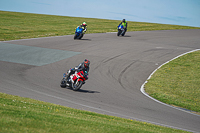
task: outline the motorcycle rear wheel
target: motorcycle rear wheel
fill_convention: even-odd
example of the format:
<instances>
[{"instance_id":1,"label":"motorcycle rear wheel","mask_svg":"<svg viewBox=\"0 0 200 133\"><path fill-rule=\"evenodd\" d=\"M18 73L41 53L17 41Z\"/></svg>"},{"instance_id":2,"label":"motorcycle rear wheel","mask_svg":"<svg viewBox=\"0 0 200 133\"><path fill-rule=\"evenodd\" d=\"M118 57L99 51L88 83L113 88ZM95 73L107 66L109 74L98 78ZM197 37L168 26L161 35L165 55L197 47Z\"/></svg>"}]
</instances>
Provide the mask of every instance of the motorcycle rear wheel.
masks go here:
<instances>
[{"instance_id":1,"label":"motorcycle rear wheel","mask_svg":"<svg viewBox=\"0 0 200 133\"><path fill-rule=\"evenodd\" d=\"M83 33L81 33L78 38L79 39L81 39L83 37Z\"/></svg>"},{"instance_id":2,"label":"motorcycle rear wheel","mask_svg":"<svg viewBox=\"0 0 200 133\"><path fill-rule=\"evenodd\" d=\"M74 91L78 91L81 87L83 83L83 81L78 81L76 85L76 80L73 85L72 83L72 88Z\"/></svg>"}]
</instances>

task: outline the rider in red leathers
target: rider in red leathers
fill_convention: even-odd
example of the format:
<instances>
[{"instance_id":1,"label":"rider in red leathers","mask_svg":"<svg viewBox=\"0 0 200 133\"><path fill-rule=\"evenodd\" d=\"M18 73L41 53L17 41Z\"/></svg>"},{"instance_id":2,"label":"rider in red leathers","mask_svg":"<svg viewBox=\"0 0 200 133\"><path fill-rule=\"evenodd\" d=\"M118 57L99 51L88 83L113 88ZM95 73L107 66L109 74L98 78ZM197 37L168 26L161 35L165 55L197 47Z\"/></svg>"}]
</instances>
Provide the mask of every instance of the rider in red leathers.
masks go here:
<instances>
[{"instance_id":1,"label":"rider in red leathers","mask_svg":"<svg viewBox=\"0 0 200 133\"><path fill-rule=\"evenodd\" d=\"M85 58L84 62L80 63L79 65L72 69L70 70L72 71L68 71L70 72L66 74L66 78L68 81L69 76L75 73L75 71L83 71L84 72L84 76L86 79L87 81L88 78L87 73L88 75L89 69L90 61L86 59Z\"/></svg>"}]
</instances>

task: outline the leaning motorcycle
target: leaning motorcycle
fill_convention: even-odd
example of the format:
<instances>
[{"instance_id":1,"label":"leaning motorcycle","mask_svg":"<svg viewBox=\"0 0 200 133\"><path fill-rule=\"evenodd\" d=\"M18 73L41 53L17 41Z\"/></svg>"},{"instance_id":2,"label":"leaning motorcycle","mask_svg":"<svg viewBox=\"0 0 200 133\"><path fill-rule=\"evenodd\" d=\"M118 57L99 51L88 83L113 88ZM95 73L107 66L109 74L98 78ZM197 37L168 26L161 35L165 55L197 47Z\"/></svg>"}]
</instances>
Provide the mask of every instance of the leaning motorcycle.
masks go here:
<instances>
[{"instance_id":1,"label":"leaning motorcycle","mask_svg":"<svg viewBox=\"0 0 200 133\"><path fill-rule=\"evenodd\" d=\"M85 82L85 80L88 80L84 77L87 77L88 79L88 74L89 73L85 72L85 75L83 71L75 71L75 73L71 75L70 75L68 79L66 79L66 73L63 74L63 80L62 78L60 86L63 88L68 87L69 87L73 89L74 91L78 91L82 86ZM67 72L70 73L71 69Z\"/></svg>"},{"instance_id":2,"label":"leaning motorcycle","mask_svg":"<svg viewBox=\"0 0 200 133\"><path fill-rule=\"evenodd\" d=\"M78 26L75 31L74 39L81 39L83 36L83 28L82 28Z\"/></svg>"},{"instance_id":3,"label":"leaning motorcycle","mask_svg":"<svg viewBox=\"0 0 200 133\"><path fill-rule=\"evenodd\" d=\"M118 31L117 36L121 36L120 35L124 36L125 34L125 29L123 25L119 24L118 29L117 27Z\"/></svg>"}]
</instances>

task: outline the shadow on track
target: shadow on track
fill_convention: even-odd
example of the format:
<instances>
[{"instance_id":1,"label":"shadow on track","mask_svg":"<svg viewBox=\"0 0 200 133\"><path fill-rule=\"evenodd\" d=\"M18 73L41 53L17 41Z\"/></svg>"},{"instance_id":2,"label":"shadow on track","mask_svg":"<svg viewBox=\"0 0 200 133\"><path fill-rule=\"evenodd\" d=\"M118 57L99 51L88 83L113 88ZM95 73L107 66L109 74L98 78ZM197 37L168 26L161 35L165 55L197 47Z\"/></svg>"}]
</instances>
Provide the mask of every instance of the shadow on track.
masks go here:
<instances>
[{"instance_id":1,"label":"shadow on track","mask_svg":"<svg viewBox=\"0 0 200 133\"><path fill-rule=\"evenodd\" d=\"M81 40L79 41L83 40L87 41L91 41L91 39L74 39L77 40Z\"/></svg>"},{"instance_id":2,"label":"shadow on track","mask_svg":"<svg viewBox=\"0 0 200 133\"><path fill-rule=\"evenodd\" d=\"M81 89L77 92L88 93L101 93L97 91L84 90L81 90Z\"/></svg>"},{"instance_id":3,"label":"shadow on track","mask_svg":"<svg viewBox=\"0 0 200 133\"><path fill-rule=\"evenodd\" d=\"M76 92L89 93L101 93L97 91L85 90L79 89L81 90L76 91ZM73 90L74 89L70 88L66 87L65 89Z\"/></svg>"},{"instance_id":4,"label":"shadow on track","mask_svg":"<svg viewBox=\"0 0 200 133\"><path fill-rule=\"evenodd\" d=\"M128 35L123 35L125 36L118 36L121 37L132 37Z\"/></svg>"}]
</instances>

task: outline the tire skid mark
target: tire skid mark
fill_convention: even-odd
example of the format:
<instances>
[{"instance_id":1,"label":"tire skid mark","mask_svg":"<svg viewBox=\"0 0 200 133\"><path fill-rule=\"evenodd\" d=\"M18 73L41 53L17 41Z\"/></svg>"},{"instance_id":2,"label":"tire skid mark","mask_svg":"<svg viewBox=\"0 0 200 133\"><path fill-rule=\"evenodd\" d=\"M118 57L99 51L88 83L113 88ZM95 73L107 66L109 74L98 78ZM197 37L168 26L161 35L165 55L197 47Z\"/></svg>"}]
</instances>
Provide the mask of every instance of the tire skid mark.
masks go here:
<instances>
[{"instance_id":1,"label":"tire skid mark","mask_svg":"<svg viewBox=\"0 0 200 133\"><path fill-rule=\"evenodd\" d=\"M112 60L125 54L127 53L122 53L122 54L115 56L104 61L102 62L104 63L108 62Z\"/></svg>"},{"instance_id":2,"label":"tire skid mark","mask_svg":"<svg viewBox=\"0 0 200 133\"><path fill-rule=\"evenodd\" d=\"M135 60L135 61L131 63L126 67L124 67L126 68L122 70L119 76L118 81L122 87L123 89L127 90L125 86L123 85L122 80L123 75L128 69L129 68L135 63L139 60Z\"/></svg>"},{"instance_id":3,"label":"tire skid mark","mask_svg":"<svg viewBox=\"0 0 200 133\"><path fill-rule=\"evenodd\" d=\"M125 54L127 53L123 53L119 55L117 55L115 56L110 58L106 58L101 61L100 62L94 69L95 70L99 68L101 65L102 67L102 64L106 63L112 60ZM99 71L100 73L102 72L100 71ZM109 72L108 71L108 73L109 73ZM113 76L112 75L112 77L113 77Z\"/></svg>"}]
</instances>

